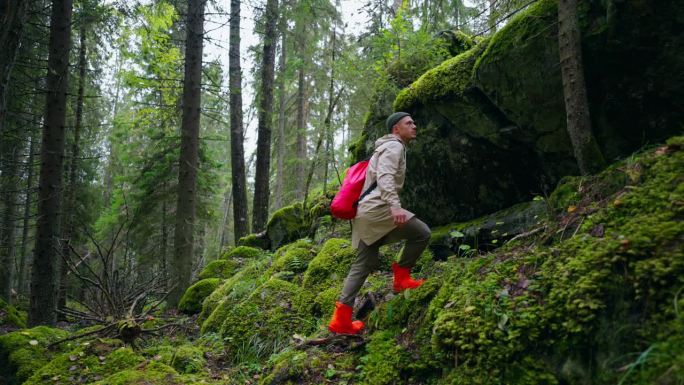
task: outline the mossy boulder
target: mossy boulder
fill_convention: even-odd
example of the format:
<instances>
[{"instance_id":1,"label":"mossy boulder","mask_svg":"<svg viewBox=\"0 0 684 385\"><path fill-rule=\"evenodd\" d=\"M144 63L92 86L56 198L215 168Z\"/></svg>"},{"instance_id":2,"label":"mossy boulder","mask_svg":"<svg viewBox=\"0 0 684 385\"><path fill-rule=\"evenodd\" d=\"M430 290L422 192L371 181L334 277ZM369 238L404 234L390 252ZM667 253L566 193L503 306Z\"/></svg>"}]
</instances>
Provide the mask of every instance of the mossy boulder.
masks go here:
<instances>
[{"instance_id":1,"label":"mossy boulder","mask_svg":"<svg viewBox=\"0 0 684 385\"><path fill-rule=\"evenodd\" d=\"M251 292L263 283L267 278L266 272L270 265L269 259L259 259L249 263L230 278L217 287L204 301L202 305L202 310L197 321L201 323L201 333L206 333L219 331L228 311L234 306L251 294Z\"/></svg>"},{"instance_id":2,"label":"mossy boulder","mask_svg":"<svg viewBox=\"0 0 684 385\"><path fill-rule=\"evenodd\" d=\"M312 331L316 325L312 318L310 309L314 294L297 285L278 279L272 278L251 292L247 298L231 307L226 313L220 332L223 337L226 347L235 361L248 361L262 359L283 348L294 333L306 334Z\"/></svg>"},{"instance_id":3,"label":"mossy boulder","mask_svg":"<svg viewBox=\"0 0 684 385\"><path fill-rule=\"evenodd\" d=\"M20 329L25 328L27 323L27 316L26 312L17 310L17 308L11 305L0 299L0 330Z\"/></svg>"},{"instance_id":4,"label":"mossy boulder","mask_svg":"<svg viewBox=\"0 0 684 385\"><path fill-rule=\"evenodd\" d=\"M216 278L207 278L199 281L188 288L180 300L178 307L178 310L186 314L194 314L199 313L202 309L202 304L205 298L211 294L217 287L222 279Z\"/></svg>"},{"instance_id":5,"label":"mossy boulder","mask_svg":"<svg viewBox=\"0 0 684 385\"><path fill-rule=\"evenodd\" d=\"M240 261L247 260L256 259L264 255L266 253L261 249L257 248L248 246L239 246L229 250L222 255L220 259L227 260Z\"/></svg>"},{"instance_id":6,"label":"mossy boulder","mask_svg":"<svg viewBox=\"0 0 684 385\"><path fill-rule=\"evenodd\" d=\"M250 234L240 238L237 242L238 246L245 246L263 249L265 250L269 249L269 241L267 236L265 232L258 234Z\"/></svg>"},{"instance_id":7,"label":"mossy boulder","mask_svg":"<svg viewBox=\"0 0 684 385\"><path fill-rule=\"evenodd\" d=\"M0 336L0 376L5 379L7 385L21 384L37 370L49 362L55 354L60 352L47 349L47 345L67 337L69 333L60 329L43 326L37 327L13 332ZM61 349L69 349L69 343L58 345Z\"/></svg>"},{"instance_id":8,"label":"mossy boulder","mask_svg":"<svg viewBox=\"0 0 684 385\"><path fill-rule=\"evenodd\" d=\"M536 200L518 204L490 215L485 216L466 222L452 224L433 229L429 247L437 259L444 259L449 256L455 254L462 256L470 255L477 250L491 250L498 247L508 240L520 234L532 230L546 219L548 212L547 204L541 197Z\"/></svg>"},{"instance_id":9,"label":"mossy boulder","mask_svg":"<svg viewBox=\"0 0 684 385\"><path fill-rule=\"evenodd\" d=\"M321 250L309 264L308 268L304 275L303 286L312 293L320 293L327 289L341 285L348 272L351 265L356 258L356 251L348 240L340 239L329 239L323 246Z\"/></svg>"},{"instance_id":10,"label":"mossy boulder","mask_svg":"<svg viewBox=\"0 0 684 385\"><path fill-rule=\"evenodd\" d=\"M355 142L350 145L351 160L356 163L372 154L376 140L387 133L386 122L387 117L394 111L393 103L399 91L417 79L427 70L454 56L458 55L474 47L474 39L458 30L447 30L439 32L428 45L419 49L421 54L413 56L405 56L388 65L387 74L376 82L369 109L364 118L364 125L363 132Z\"/></svg>"},{"instance_id":11,"label":"mossy boulder","mask_svg":"<svg viewBox=\"0 0 684 385\"><path fill-rule=\"evenodd\" d=\"M309 239L302 239L282 247L275 252L273 264L271 265L270 270L272 274L276 274L284 272L289 272L295 275L298 279L300 281L310 262L317 255L317 247L315 247Z\"/></svg>"},{"instance_id":12,"label":"mossy boulder","mask_svg":"<svg viewBox=\"0 0 684 385\"><path fill-rule=\"evenodd\" d=\"M307 236L311 227L311 221L306 210L302 206L299 202L292 205L281 208L272 215L267 224L266 229L266 233L269 240L269 249L274 250L286 244Z\"/></svg>"},{"instance_id":13,"label":"mossy boulder","mask_svg":"<svg viewBox=\"0 0 684 385\"><path fill-rule=\"evenodd\" d=\"M562 177L579 173L567 133L559 62L556 0L541 0L524 10L493 36L480 42L473 48L429 70L397 95L393 109L411 112L418 125L418 139L407 151L407 182L402 193L402 202L431 226L468 221L530 199L533 195L550 192ZM684 97L684 61L680 23L684 7L675 1L662 6L641 1L585 3L579 10L583 42L585 72L593 129L605 158L610 159L627 155L647 142L658 141L681 131L684 111L671 103ZM372 105L369 115L377 126L368 125L361 139L365 145L355 144L355 152L367 154L390 109ZM642 15L654 15L643 21Z\"/></svg>"},{"instance_id":14,"label":"mossy boulder","mask_svg":"<svg viewBox=\"0 0 684 385\"><path fill-rule=\"evenodd\" d=\"M207 264L198 276L198 279L201 280L209 278L219 278L223 279L228 278L234 274L239 264L234 260L218 259Z\"/></svg>"}]
</instances>

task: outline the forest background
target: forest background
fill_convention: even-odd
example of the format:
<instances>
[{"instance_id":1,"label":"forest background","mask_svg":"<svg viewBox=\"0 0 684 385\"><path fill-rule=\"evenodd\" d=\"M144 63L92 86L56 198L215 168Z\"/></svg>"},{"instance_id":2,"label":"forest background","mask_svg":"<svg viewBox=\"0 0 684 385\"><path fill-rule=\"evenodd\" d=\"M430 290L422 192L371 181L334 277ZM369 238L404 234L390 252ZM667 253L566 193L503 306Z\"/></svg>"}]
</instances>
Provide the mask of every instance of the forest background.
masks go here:
<instances>
[{"instance_id":1,"label":"forest background","mask_svg":"<svg viewBox=\"0 0 684 385\"><path fill-rule=\"evenodd\" d=\"M87 291L78 271L90 269L117 277L104 281L150 294L170 293L166 298L173 308L197 271L246 234L263 232L270 213L295 202L329 194L352 159L347 149L361 133L371 103L386 90L396 94L403 73L419 74L449 56L446 37L456 29L478 38L492 34L514 14L532 3L518 0L460 1L403 0L335 1L322 0L214 1L176 0L141 2L85 0L7 0L2 3L2 53L0 82L0 299L29 306L29 324L51 324L65 315L67 301L76 301L83 308ZM102 309L89 309L85 313L102 313Z\"/></svg>"}]
</instances>

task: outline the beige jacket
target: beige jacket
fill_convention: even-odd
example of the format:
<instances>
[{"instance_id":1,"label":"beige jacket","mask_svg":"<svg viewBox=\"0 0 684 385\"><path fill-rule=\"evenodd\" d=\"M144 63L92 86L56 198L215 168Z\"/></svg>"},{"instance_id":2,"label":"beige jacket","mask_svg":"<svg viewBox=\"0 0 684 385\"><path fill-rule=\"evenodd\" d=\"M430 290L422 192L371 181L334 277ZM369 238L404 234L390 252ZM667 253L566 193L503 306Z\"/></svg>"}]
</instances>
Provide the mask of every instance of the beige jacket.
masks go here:
<instances>
[{"instance_id":1,"label":"beige jacket","mask_svg":"<svg viewBox=\"0 0 684 385\"><path fill-rule=\"evenodd\" d=\"M353 220L352 245L357 249L361 239L367 245L373 244L396 227L390 211L390 206L402 208L399 195L404 183L406 168L406 158L404 144L398 137L392 134L387 134L376 141L375 150L370 160L366 175L365 183L362 192L367 190L377 179L377 187L359 202L356 218ZM414 214L404 210L409 220Z\"/></svg>"}]
</instances>

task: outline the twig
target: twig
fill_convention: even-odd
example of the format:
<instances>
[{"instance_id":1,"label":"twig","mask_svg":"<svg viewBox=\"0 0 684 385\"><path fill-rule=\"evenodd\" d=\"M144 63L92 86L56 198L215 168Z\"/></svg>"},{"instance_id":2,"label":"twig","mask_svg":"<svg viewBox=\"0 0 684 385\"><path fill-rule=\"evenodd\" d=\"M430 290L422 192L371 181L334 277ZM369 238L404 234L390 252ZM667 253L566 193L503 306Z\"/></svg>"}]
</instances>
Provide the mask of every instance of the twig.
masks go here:
<instances>
[{"instance_id":1,"label":"twig","mask_svg":"<svg viewBox=\"0 0 684 385\"><path fill-rule=\"evenodd\" d=\"M105 332L106 331L108 332L116 326L116 324L111 324L99 329L95 330L81 334L71 336L58 341L52 343L47 346L48 349L68 341L75 340L84 337Z\"/></svg>"},{"instance_id":2,"label":"twig","mask_svg":"<svg viewBox=\"0 0 684 385\"><path fill-rule=\"evenodd\" d=\"M541 231L546 229L546 226L542 226L527 232L519 234L511 239L507 242L511 242L513 241L531 236Z\"/></svg>"}]
</instances>

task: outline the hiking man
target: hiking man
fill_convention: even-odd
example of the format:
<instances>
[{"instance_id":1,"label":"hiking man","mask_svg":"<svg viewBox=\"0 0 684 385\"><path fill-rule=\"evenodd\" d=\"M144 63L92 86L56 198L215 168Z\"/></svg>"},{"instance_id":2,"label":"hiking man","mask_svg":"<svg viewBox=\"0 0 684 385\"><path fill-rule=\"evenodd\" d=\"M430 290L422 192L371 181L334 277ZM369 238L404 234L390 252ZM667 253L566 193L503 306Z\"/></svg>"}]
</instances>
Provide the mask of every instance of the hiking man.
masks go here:
<instances>
[{"instance_id":1,"label":"hiking man","mask_svg":"<svg viewBox=\"0 0 684 385\"><path fill-rule=\"evenodd\" d=\"M375 181L378 186L359 201L357 214L353 221L352 244L358 251L357 259L352 265L344 283L343 289L328 329L333 333L354 334L358 333L365 327L362 321L352 321L352 312L356 295L370 273L377 268L379 263L378 256L380 246L404 240L406 243L399 261L391 264L394 275L393 290L397 293L407 289L418 288L424 281L411 279L410 271L428 244L430 233L428 226L402 207L399 196L404 183L406 168L405 146L416 138L416 126L409 113L395 112L388 117L386 124L389 133L376 141L375 148L367 169L365 183L362 191L368 191Z\"/></svg>"}]
</instances>

